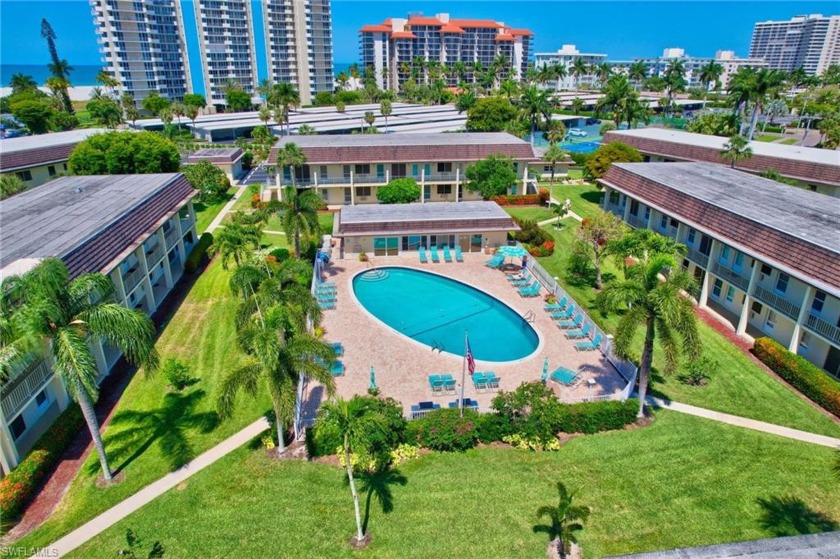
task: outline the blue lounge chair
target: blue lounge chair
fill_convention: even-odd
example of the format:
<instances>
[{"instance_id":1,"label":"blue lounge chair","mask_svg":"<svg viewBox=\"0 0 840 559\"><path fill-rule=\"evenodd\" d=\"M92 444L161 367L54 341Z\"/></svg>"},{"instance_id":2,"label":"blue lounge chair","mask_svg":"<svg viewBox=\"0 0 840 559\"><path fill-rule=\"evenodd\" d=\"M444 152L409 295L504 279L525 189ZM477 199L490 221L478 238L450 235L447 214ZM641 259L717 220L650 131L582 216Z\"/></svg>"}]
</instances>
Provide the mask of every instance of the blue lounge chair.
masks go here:
<instances>
[{"instance_id":1,"label":"blue lounge chair","mask_svg":"<svg viewBox=\"0 0 840 559\"><path fill-rule=\"evenodd\" d=\"M321 283L317 285L320 287L330 287L334 288L336 287L336 283L334 282L321 282Z\"/></svg>"},{"instance_id":2,"label":"blue lounge chair","mask_svg":"<svg viewBox=\"0 0 840 559\"><path fill-rule=\"evenodd\" d=\"M523 287L518 289L520 295L524 297L535 297L539 295L541 285L538 281L534 281L531 285L527 287Z\"/></svg>"},{"instance_id":3,"label":"blue lounge chair","mask_svg":"<svg viewBox=\"0 0 840 559\"><path fill-rule=\"evenodd\" d=\"M340 360L336 360L331 369L331 374L334 376L343 376L345 373L345 366Z\"/></svg>"},{"instance_id":4,"label":"blue lounge chair","mask_svg":"<svg viewBox=\"0 0 840 559\"><path fill-rule=\"evenodd\" d=\"M573 330L569 330L564 333L565 339L581 339L586 338L589 336L591 329L591 323L586 323L581 329Z\"/></svg>"},{"instance_id":5,"label":"blue lounge chair","mask_svg":"<svg viewBox=\"0 0 840 559\"><path fill-rule=\"evenodd\" d=\"M333 293L332 294L326 293L318 293L317 298L319 302L333 302L337 301L337 294Z\"/></svg>"},{"instance_id":6,"label":"blue lounge chair","mask_svg":"<svg viewBox=\"0 0 840 559\"><path fill-rule=\"evenodd\" d=\"M430 250L431 254L431 259L433 263L439 263L440 259L439 255L437 251L437 246L431 246Z\"/></svg>"},{"instance_id":7,"label":"blue lounge chair","mask_svg":"<svg viewBox=\"0 0 840 559\"><path fill-rule=\"evenodd\" d=\"M498 268L503 263L505 258L504 255L499 254L494 256L485 262L485 265L492 268Z\"/></svg>"},{"instance_id":8,"label":"blue lounge chair","mask_svg":"<svg viewBox=\"0 0 840 559\"><path fill-rule=\"evenodd\" d=\"M411 406L412 418L415 419L424 415L433 410L440 409L440 404L432 402L420 402L417 404Z\"/></svg>"},{"instance_id":9,"label":"blue lounge chair","mask_svg":"<svg viewBox=\"0 0 840 559\"><path fill-rule=\"evenodd\" d=\"M430 387L433 393L442 393L444 389L444 378L440 375L429 375L428 379Z\"/></svg>"},{"instance_id":10,"label":"blue lounge chair","mask_svg":"<svg viewBox=\"0 0 840 559\"><path fill-rule=\"evenodd\" d=\"M533 281L531 275L526 272L526 273L519 275L513 275L507 276L508 281L513 285L524 284L526 285Z\"/></svg>"},{"instance_id":11,"label":"blue lounge chair","mask_svg":"<svg viewBox=\"0 0 840 559\"><path fill-rule=\"evenodd\" d=\"M343 346L341 342L333 342L327 344L332 348L335 353L335 355L339 357L343 356L344 352L344 350Z\"/></svg>"},{"instance_id":12,"label":"blue lounge chair","mask_svg":"<svg viewBox=\"0 0 840 559\"><path fill-rule=\"evenodd\" d=\"M464 408L475 409L473 410L478 410L478 402L469 398L464 398ZM456 399L455 401L449 402L448 407L452 409L458 408L460 404L460 400Z\"/></svg>"},{"instance_id":13,"label":"blue lounge chair","mask_svg":"<svg viewBox=\"0 0 840 559\"><path fill-rule=\"evenodd\" d=\"M419 255L419 259L421 263L427 263L428 261L425 250L425 249L426 248L421 246L418 253Z\"/></svg>"},{"instance_id":14,"label":"blue lounge chair","mask_svg":"<svg viewBox=\"0 0 840 559\"><path fill-rule=\"evenodd\" d=\"M544 306L544 310L552 312L561 311L565 309L568 302L568 298L564 295L560 300L554 303L546 303Z\"/></svg>"},{"instance_id":15,"label":"blue lounge chair","mask_svg":"<svg viewBox=\"0 0 840 559\"><path fill-rule=\"evenodd\" d=\"M554 320L563 320L571 318L574 314L576 310L575 305L571 305L563 311L554 312L550 314Z\"/></svg>"},{"instance_id":16,"label":"blue lounge chair","mask_svg":"<svg viewBox=\"0 0 840 559\"><path fill-rule=\"evenodd\" d=\"M458 262L462 262L464 261L461 247L459 246L455 246L455 260Z\"/></svg>"},{"instance_id":17,"label":"blue lounge chair","mask_svg":"<svg viewBox=\"0 0 840 559\"><path fill-rule=\"evenodd\" d=\"M578 328L581 326L583 319L583 315L579 313L571 320L560 320L557 324L560 329L573 329Z\"/></svg>"},{"instance_id":18,"label":"blue lounge chair","mask_svg":"<svg viewBox=\"0 0 840 559\"><path fill-rule=\"evenodd\" d=\"M603 338L603 336L599 331L591 341L587 341L579 342L575 345L576 350L581 351L592 351L598 349Z\"/></svg>"},{"instance_id":19,"label":"blue lounge chair","mask_svg":"<svg viewBox=\"0 0 840 559\"><path fill-rule=\"evenodd\" d=\"M472 380L475 390L479 391L483 390L487 388L487 384L484 373L480 372L476 372L472 374Z\"/></svg>"},{"instance_id":20,"label":"blue lounge chair","mask_svg":"<svg viewBox=\"0 0 840 559\"><path fill-rule=\"evenodd\" d=\"M332 310L336 308L336 302L334 301L318 301L318 304L321 309L326 310Z\"/></svg>"},{"instance_id":21,"label":"blue lounge chair","mask_svg":"<svg viewBox=\"0 0 840 559\"><path fill-rule=\"evenodd\" d=\"M450 392L454 393L457 385L455 379L449 374L442 375L443 383L443 390L446 392Z\"/></svg>"},{"instance_id":22,"label":"blue lounge chair","mask_svg":"<svg viewBox=\"0 0 840 559\"><path fill-rule=\"evenodd\" d=\"M450 263L453 261L452 258L449 246L445 244L442 248L443 252L443 255L445 262Z\"/></svg>"},{"instance_id":23,"label":"blue lounge chair","mask_svg":"<svg viewBox=\"0 0 840 559\"><path fill-rule=\"evenodd\" d=\"M487 389L498 389L500 380L493 371L484 373L484 379L487 385Z\"/></svg>"},{"instance_id":24,"label":"blue lounge chair","mask_svg":"<svg viewBox=\"0 0 840 559\"><path fill-rule=\"evenodd\" d=\"M575 384L579 377L578 373L565 367L559 367L551 373L550 378L554 381L565 386L571 386Z\"/></svg>"}]
</instances>

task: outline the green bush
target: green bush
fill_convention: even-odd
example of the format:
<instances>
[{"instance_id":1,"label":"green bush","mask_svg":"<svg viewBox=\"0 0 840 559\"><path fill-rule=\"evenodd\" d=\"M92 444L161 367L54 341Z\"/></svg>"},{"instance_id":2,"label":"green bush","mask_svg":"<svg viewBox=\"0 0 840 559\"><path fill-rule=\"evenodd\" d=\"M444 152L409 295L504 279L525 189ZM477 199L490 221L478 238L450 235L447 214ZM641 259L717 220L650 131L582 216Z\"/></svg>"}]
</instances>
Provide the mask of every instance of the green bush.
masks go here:
<instances>
[{"instance_id":1,"label":"green bush","mask_svg":"<svg viewBox=\"0 0 840 559\"><path fill-rule=\"evenodd\" d=\"M291 255L291 253L288 249L284 248L276 248L269 253L270 256L274 256L278 263L281 263L289 259Z\"/></svg>"},{"instance_id":2,"label":"green bush","mask_svg":"<svg viewBox=\"0 0 840 559\"><path fill-rule=\"evenodd\" d=\"M418 442L424 447L440 451L463 451L474 447L478 441L478 432L476 427L478 418L478 413L472 410L463 409L463 417L460 417L460 410L451 408L434 410L424 418L410 423L416 423Z\"/></svg>"},{"instance_id":3,"label":"green bush","mask_svg":"<svg viewBox=\"0 0 840 559\"><path fill-rule=\"evenodd\" d=\"M165 361L162 367L163 374L173 389L177 391L181 391L186 388L196 383L198 379L191 377L188 366L176 359L169 359Z\"/></svg>"},{"instance_id":4,"label":"green bush","mask_svg":"<svg viewBox=\"0 0 840 559\"><path fill-rule=\"evenodd\" d=\"M496 441L500 441L504 437L513 434L511 423L509 418L497 413L486 413L480 415L476 422L476 428L479 440L483 443L487 444Z\"/></svg>"},{"instance_id":5,"label":"green bush","mask_svg":"<svg viewBox=\"0 0 840 559\"><path fill-rule=\"evenodd\" d=\"M85 423L80 408L76 405L72 405L57 418L55 422L36 443L28 455L6 476L0 482L0 509L5 520L17 517L34 495L36 489L60 458L73 439L83 427Z\"/></svg>"},{"instance_id":6,"label":"green bush","mask_svg":"<svg viewBox=\"0 0 840 559\"><path fill-rule=\"evenodd\" d=\"M780 125L773 125L767 124L762 130L762 132L775 133L784 133L784 127Z\"/></svg>"},{"instance_id":7,"label":"green bush","mask_svg":"<svg viewBox=\"0 0 840 559\"><path fill-rule=\"evenodd\" d=\"M408 423L403 414L403 408L399 401L392 398L377 398L369 396L362 397L368 401L372 411L377 412L384 418L385 429L380 433L373 433L368 438L370 456L380 461L390 460L391 452L405 442L412 443L412 439L407 438L407 429ZM306 430L305 442L308 453L312 457L332 455L342 446L343 442L340 436L335 432L321 427L317 419L315 424Z\"/></svg>"},{"instance_id":8,"label":"green bush","mask_svg":"<svg viewBox=\"0 0 840 559\"><path fill-rule=\"evenodd\" d=\"M635 421L639 407L638 400L630 399L624 402L618 401L606 401L590 402L567 405L561 405L561 412L557 426L557 431L569 433L583 433L590 434L602 431L620 429Z\"/></svg>"},{"instance_id":9,"label":"green bush","mask_svg":"<svg viewBox=\"0 0 840 559\"><path fill-rule=\"evenodd\" d=\"M253 165L254 154L250 151L244 151L242 158L242 168L245 170L251 170Z\"/></svg>"},{"instance_id":10,"label":"green bush","mask_svg":"<svg viewBox=\"0 0 840 559\"><path fill-rule=\"evenodd\" d=\"M515 223L522 229L513 234L513 238L521 243L535 246L539 246L554 240L550 233L538 225L538 221L514 218Z\"/></svg>"},{"instance_id":11,"label":"green bush","mask_svg":"<svg viewBox=\"0 0 840 559\"><path fill-rule=\"evenodd\" d=\"M830 378L826 372L802 357L792 353L771 338L763 337L755 340L753 351L758 358L777 374L783 378L810 399L834 415L840 418L840 383Z\"/></svg>"},{"instance_id":12,"label":"green bush","mask_svg":"<svg viewBox=\"0 0 840 559\"><path fill-rule=\"evenodd\" d=\"M387 184L378 188L376 192L376 196L378 201L383 204L393 204L410 203L418 200L421 192L418 184L412 177L405 177L392 180Z\"/></svg>"},{"instance_id":13,"label":"green bush","mask_svg":"<svg viewBox=\"0 0 840 559\"><path fill-rule=\"evenodd\" d=\"M328 91L321 91L316 94L313 105L318 106L326 106L333 105L333 94Z\"/></svg>"},{"instance_id":14,"label":"green bush","mask_svg":"<svg viewBox=\"0 0 840 559\"><path fill-rule=\"evenodd\" d=\"M341 91L336 93L333 98L336 103L339 102L343 103L346 105L358 104L362 101L360 92L356 91Z\"/></svg>"},{"instance_id":15,"label":"green bush","mask_svg":"<svg viewBox=\"0 0 840 559\"><path fill-rule=\"evenodd\" d=\"M201 236L197 244L193 248L186 260L184 268L186 273L194 273L200 266L206 254L208 249L213 242L213 237L211 233L205 231Z\"/></svg>"}]
</instances>

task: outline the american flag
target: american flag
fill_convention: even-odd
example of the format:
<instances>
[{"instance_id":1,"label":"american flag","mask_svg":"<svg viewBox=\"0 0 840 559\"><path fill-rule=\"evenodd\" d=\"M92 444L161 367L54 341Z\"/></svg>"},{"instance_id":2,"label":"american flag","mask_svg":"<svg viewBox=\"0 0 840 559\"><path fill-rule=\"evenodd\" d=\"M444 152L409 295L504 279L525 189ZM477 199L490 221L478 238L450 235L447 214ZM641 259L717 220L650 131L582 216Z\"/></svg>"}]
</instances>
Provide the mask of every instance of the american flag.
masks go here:
<instances>
[{"instance_id":1,"label":"american flag","mask_svg":"<svg viewBox=\"0 0 840 559\"><path fill-rule=\"evenodd\" d=\"M466 355L467 367L470 375L473 375L476 369L476 364L470 349L469 342L467 338L466 345Z\"/></svg>"}]
</instances>

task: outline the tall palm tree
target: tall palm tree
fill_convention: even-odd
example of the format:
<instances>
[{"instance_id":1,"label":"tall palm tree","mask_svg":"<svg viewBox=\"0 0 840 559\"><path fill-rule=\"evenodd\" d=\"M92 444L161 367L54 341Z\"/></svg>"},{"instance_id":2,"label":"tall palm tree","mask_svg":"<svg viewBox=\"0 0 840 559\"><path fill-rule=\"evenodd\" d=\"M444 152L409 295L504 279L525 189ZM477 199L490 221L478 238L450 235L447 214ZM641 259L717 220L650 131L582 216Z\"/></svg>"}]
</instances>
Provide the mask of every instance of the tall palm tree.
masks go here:
<instances>
[{"instance_id":1,"label":"tall palm tree","mask_svg":"<svg viewBox=\"0 0 840 559\"><path fill-rule=\"evenodd\" d=\"M323 206L323 201L313 189L299 190L291 185L284 189L283 199L280 204L280 216L283 230L288 238L292 238L296 258L300 258L300 243L301 237L307 240L317 236L320 230L316 212Z\"/></svg>"},{"instance_id":2,"label":"tall palm tree","mask_svg":"<svg viewBox=\"0 0 840 559\"><path fill-rule=\"evenodd\" d=\"M582 77L588 75L590 72L589 65L581 58L577 58L573 63L570 72L572 75L576 77L576 89L580 89L580 83Z\"/></svg>"},{"instance_id":3,"label":"tall palm tree","mask_svg":"<svg viewBox=\"0 0 840 559\"><path fill-rule=\"evenodd\" d=\"M16 73L10 77L9 85L12 89L13 94L28 90L33 90L37 88L37 84L30 74Z\"/></svg>"},{"instance_id":4,"label":"tall palm tree","mask_svg":"<svg viewBox=\"0 0 840 559\"><path fill-rule=\"evenodd\" d=\"M590 511L588 507L572 505L575 492L570 492L562 482L557 482L556 486L558 493L559 501L557 506L542 506L536 511L539 518L547 517L551 523L546 530L551 538L552 542L556 542L557 549L560 557L565 558L571 544L577 541L575 533L583 529L583 523L588 518Z\"/></svg>"},{"instance_id":5,"label":"tall palm tree","mask_svg":"<svg viewBox=\"0 0 840 559\"><path fill-rule=\"evenodd\" d=\"M667 87L667 93L670 105L673 99L674 93L684 90L686 84L685 77L686 69L683 61L679 59L673 59L667 67L664 73L664 77Z\"/></svg>"},{"instance_id":6,"label":"tall palm tree","mask_svg":"<svg viewBox=\"0 0 840 559\"><path fill-rule=\"evenodd\" d=\"M93 406L98 397L98 370L91 348L91 341L106 342L120 349L130 363L141 366L147 374L154 372L158 364L158 355L154 348L155 328L150 318L142 313L125 307L114 302L114 286L108 277L97 273L84 274L71 281L65 265L58 259L47 259L21 277L9 279L4 288L10 289L20 304L12 318L21 336L20 346L37 351L40 356L49 355L53 370L60 377L71 396L79 405L89 428L100 463L104 479L110 481L113 477L99 430L99 424ZM7 370L5 363L1 368Z\"/></svg>"},{"instance_id":7,"label":"tall palm tree","mask_svg":"<svg viewBox=\"0 0 840 559\"><path fill-rule=\"evenodd\" d=\"M547 124L548 129L545 135L551 146L553 146L562 141L566 138L567 132L565 124L560 120L551 119Z\"/></svg>"},{"instance_id":8,"label":"tall palm tree","mask_svg":"<svg viewBox=\"0 0 840 559\"><path fill-rule=\"evenodd\" d=\"M298 92L292 84L283 82L274 85L268 99L268 103L276 107L282 108L283 121L286 125L286 135L290 134L289 127L289 119L290 109L300 106L300 97Z\"/></svg>"},{"instance_id":9,"label":"tall palm tree","mask_svg":"<svg viewBox=\"0 0 840 559\"><path fill-rule=\"evenodd\" d=\"M232 258L237 267L243 262L249 253L259 247L261 235L260 230L256 226L243 224L235 222L230 222L214 232L213 242L207 251L212 255L220 254L223 269L227 269Z\"/></svg>"},{"instance_id":10,"label":"tall palm tree","mask_svg":"<svg viewBox=\"0 0 840 559\"><path fill-rule=\"evenodd\" d=\"M745 119L746 109L751 100L753 90L755 89L756 73L755 69L751 67L742 67L735 73L729 81L727 90L729 102L733 107L733 115L740 118L740 131L742 134L745 126Z\"/></svg>"},{"instance_id":11,"label":"tall palm tree","mask_svg":"<svg viewBox=\"0 0 840 559\"><path fill-rule=\"evenodd\" d=\"M627 308L626 312L621 318L615 331L614 346L617 355L622 358L630 358L632 342L640 326L644 326L645 331L643 349L639 363L638 394L640 401L638 417L644 417L644 408L654 350L654 342L657 338L664 353L664 374L675 372L679 362L680 348L677 338L681 339L682 350L692 358L699 357L701 349L696 317L691 300L682 293L692 291L696 284L693 277L680 267L674 255L653 252L636 255L637 263L628 266L625 275L625 281L610 282L597 297L598 305L605 311Z\"/></svg>"},{"instance_id":12,"label":"tall palm tree","mask_svg":"<svg viewBox=\"0 0 840 559\"><path fill-rule=\"evenodd\" d=\"M562 63L558 62L552 66L552 70L553 78L558 81L558 86L560 80L562 80L569 75L569 69Z\"/></svg>"},{"instance_id":13,"label":"tall palm tree","mask_svg":"<svg viewBox=\"0 0 840 559\"><path fill-rule=\"evenodd\" d=\"M264 78L259 84L256 89L257 94L262 98L264 106L268 103L268 99L271 94L273 90L274 84L269 78Z\"/></svg>"},{"instance_id":14,"label":"tall palm tree","mask_svg":"<svg viewBox=\"0 0 840 559\"><path fill-rule=\"evenodd\" d=\"M385 133L388 134L388 117L392 112L392 102L388 99L383 99L380 103L380 111L381 115L385 118Z\"/></svg>"},{"instance_id":15,"label":"tall palm tree","mask_svg":"<svg viewBox=\"0 0 840 559\"><path fill-rule=\"evenodd\" d=\"M750 97L754 107L747 136L748 141L753 139L758 118L767 101L777 98L784 81L786 75L782 71L773 69L761 68L756 72Z\"/></svg>"},{"instance_id":16,"label":"tall palm tree","mask_svg":"<svg viewBox=\"0 0 840 559\"><path fill-rule=\"evenodd\" d=\"M117 79L114 78L111 74L104 70L102 70L96 75L95 80L97 82L107 89L112 96L114 92L115 88L119 87L120 83Z\"/></svg>"},{"instance_id":17,"label":"tall palm tree","mask_svg":"<svg viewBox=\"0 0 840 559\"><path fill-rule=\"evenodd\" d=\"M548 95L547 91L541 90L534 86L531 86L524 91L520 99L520 103L523 111L531 126L531 145L534 146L534 137L542 119L548 122L551 118L551 107L548 99Z\"/></svg>"},{"instance_id":18,"label":"tall palm tree","mask_svg":"<svg viewBox=\"0 0 840 559\"><path fill-rule=\"evenodd\" d=\"M186 105L184 109L184 115L192 122L193 130L195 127L195 120L199 113L199 108L195 105Z\"/></svg>"},{"instance_id":19,"label":"tall palm tree","mask_svg":"<svg viewBox=\"0 0 840 559\"><path fill-rule=\"evenodd\" d=\"M565 152L556 145L552 143L543 155L543 160L551 165L551 176L550 183L553 187L555 175L555 169L556 163L565 159Z\"/></svg>"},{"instance_id":20,"label":"tall palm tree","mask_svg":"<svg viewBox=\"0 0 840 559\"><path fill-rule=\"evenodd\" d=\"M638 97L638 95L633 89L626 76L619 74L614 74L607 81L602 90L604 95L597 103L598 109L612 111L613 115L613 120L617 129L624 117L626 107L629 101Z\"/></svg>"},{"instance_id":21,"label":"tall palm tree","mask_svg":"<svg viewBox=\"0 0 840 559\"><path fill-rule=\"evenodd\" d=\"M512 80L508 79L502 81L499 88L499 92L507 97L508 100L512 100L513 97L518 93L519 89L519 84Z\"/></svg>"},{"instance_id":22,"label":"tall palm tree","mask_svg":"<svg viewBox=\"0 0 840 559\"><path fill-rule=\"evenodd\" d=\"M731 162L731 168L734 168L739 161L749 159L753 153L751 147L749 147L749 141L743 136L735 135L730 138L728 142L724 144L723 149L720 153L721 159Z\"/></svg>"},{"instance_id":23,"label":"tall palm tree","mask_svg":"<svg viewBox=\"0 0 840 559\"><path fill-rule=\"evenodd\" d=\"M714 60L710 60L708 63L701 67L699 75L699 80L704 88L704 101L706 97L711 84L719 84L720 77L723 73L724 69L722 65Z\"/></svg>"},{"instance_id":24,"label":"tall palm tree","mask_svg":"<svg viewBox=\"0 0 840 559\"><path fill-rule=\"evenodd\" d=\"M376 118L373 112L372 111L368 111L366 112L365 112L363 117L364 121L368 126L368 132L371 132L371 127L372 127L374 123Z\"/></svg>"},{"instance_id":25,"label":"tall palm tree","mask_svg":"<svg viewBox=\"0 0 840 559\"><path fill-rule=\"evenodd\" d=\"M44 17L41 21L41 26L40 33L47 43L51 61L48 68L53 77L65 80L68 85L58 93L57 97L62 101L62 110L70 114L74 114L74 109L68 93L70 78L69 74L74 68L65 60L59 57L55 43L57 36L47 19Z\"/></svg>"},{"instance_id":26,"label":"tall palm tree","mask_svg":"<svg viewBox=\"0 0 840 559\"><path fill-rule=\"evenodd\" d=\"M385 430L385 422L382 416L371 408L369 400L359 396L354 396L351 400L346 400L340 397L325 403L319 412L318 423L320 427L327 431L337 433L342 440L342 451L344 455L346 471L354 504L355 517L357 529L356 539L359 543L364 540L365 535L363 531L358 497L351 462L351 454L356 450L362 450L368 446L371 435Z\"/></svg>"},{"instance_id":27,"label":"tall palm tree","mask_svg":"<svg viewBox=\"0 0 840 559\"><path fill-rule=\"evenodd\" d=\"M634 82L634 88L638 90L640 85L647 77L648 72L646 64L642 61L636 61L629 66L628 73L628 78Z\"/></svg>"},{"instance_id":28,"label":"tall palm tree","mask_svg":"<svg viewBox=\"0 0 840 559\"><path fill-rule=\"evenodd\" d=\"M268 107L264 106L258 110L258 116L259 120L263 122L267 126L270 121L272 117L271 111Z\"/></svg>"}]
</instances>

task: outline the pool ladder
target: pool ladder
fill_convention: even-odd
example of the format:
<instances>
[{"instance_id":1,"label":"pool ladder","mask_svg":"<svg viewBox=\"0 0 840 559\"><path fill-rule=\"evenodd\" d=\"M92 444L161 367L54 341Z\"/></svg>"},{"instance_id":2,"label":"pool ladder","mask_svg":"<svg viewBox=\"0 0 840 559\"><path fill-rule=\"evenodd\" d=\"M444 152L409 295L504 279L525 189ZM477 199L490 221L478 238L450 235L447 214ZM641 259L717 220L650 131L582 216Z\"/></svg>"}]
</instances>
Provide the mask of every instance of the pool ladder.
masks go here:
<instances>
[{"instance_id":1,"label":"pool ladder","mask_svg":"<svg viewBox=\"0 0 840 559\"><path fill-rule=\"evenodd\" d=\"M526 322L533 323L535 320L535 314L533 310L529 310L529 311L522 315L522 317Z\"/></svg>"},{"instance_id":2,"label":"pool ladder","mask_svg":"<svg viewBox=\"0 0 840 559\"><path fill-rule=\"evenodd\" d=\"M432 345L431 351L433 352L436 350L440 353L445 350L445 346L441 343L436 341L434 341Z\"/></svg>"}]
</instances>

